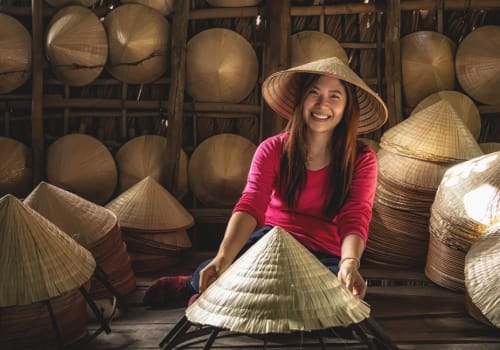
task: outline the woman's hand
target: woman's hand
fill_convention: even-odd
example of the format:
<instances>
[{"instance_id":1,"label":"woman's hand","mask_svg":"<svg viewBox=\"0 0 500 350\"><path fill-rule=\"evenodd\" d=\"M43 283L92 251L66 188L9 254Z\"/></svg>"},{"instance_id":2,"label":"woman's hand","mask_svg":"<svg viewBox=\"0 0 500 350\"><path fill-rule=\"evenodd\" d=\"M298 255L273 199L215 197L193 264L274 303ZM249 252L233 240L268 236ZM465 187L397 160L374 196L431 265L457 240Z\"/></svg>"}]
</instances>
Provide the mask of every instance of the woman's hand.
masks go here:
<instances>
[{"instance_id":1,"label":"woman's hand","mask_svg":"<svg viewBox=\"0 0 500 350\"><path fill-rule=\"evenodd\" d=\"M345 285L354 295L359 297L363 299L365 296L367 290L367 286L363 278L358 270L358 261L350 259L342 262L342 263L339 267L338 277L339 281Z\"/></svg>"},{"instance_id":2,"label":"woman's hand","mask_svg":"<svg viewBox=\"0 0 500 350\"><path fill-rule=\"evenodd\" d=\"M200 276L199 289L201 294L205 290L230 266L230 262L227 262L226 258L216 256L211 262L200 271Z\"/></svg>"}]
</instances>

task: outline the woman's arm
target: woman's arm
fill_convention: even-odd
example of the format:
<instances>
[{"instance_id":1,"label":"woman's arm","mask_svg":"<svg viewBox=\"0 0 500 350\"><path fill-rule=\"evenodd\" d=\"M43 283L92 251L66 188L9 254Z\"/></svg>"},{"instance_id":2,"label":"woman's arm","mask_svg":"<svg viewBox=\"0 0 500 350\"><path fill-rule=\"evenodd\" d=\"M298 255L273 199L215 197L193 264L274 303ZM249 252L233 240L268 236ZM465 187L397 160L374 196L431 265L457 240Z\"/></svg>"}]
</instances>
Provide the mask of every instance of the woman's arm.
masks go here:
<instances>
[{"instance_id":1,"label":"woman's arm","mask_svg":"<svg viewBox=\"0 0 500 350\"><path fill-rule=\"evenodd\" d=\"M341 259L339 263L339 268L338 279L355 295L364 298L367 289L367 285L359 272L360 262L365 246L364 240L358 234L352 234L345 237L342 242L341 249Z\"/></svg>"}]
</instances>

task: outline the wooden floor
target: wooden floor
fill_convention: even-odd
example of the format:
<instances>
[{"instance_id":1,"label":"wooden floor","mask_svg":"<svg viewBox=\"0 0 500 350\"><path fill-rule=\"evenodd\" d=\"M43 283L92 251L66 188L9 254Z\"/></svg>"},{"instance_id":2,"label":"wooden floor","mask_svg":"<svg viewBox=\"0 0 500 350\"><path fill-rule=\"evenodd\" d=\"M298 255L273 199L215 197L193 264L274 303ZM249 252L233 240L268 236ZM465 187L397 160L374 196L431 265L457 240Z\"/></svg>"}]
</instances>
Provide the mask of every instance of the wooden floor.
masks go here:
<instances>
[{"instance_id":1,"label":"wooden floor","mask_svg":"<svg viewBox=\"0 0 500 350\"><path fill-rule=\"evenodd\" d=\"M362 275L369 280L370 286L366 298L371 307L371 315L384 331L397 345L400 349L437 350L500 350L500 329L490 327L473 319L465 310L463 294L450 291L433 284L420 271L399 270L365 264ZM155 276L139 276L137 290L127 297L127 307L119 309L119 315L109 323L112 330L109 334L102 333L81 347L90 350L111 349L158 349L161 340L184 315L185 304L163 309L150 309L142 305L142 295ZM265 348L263 339L230 333L226 332L215 340L212 349L322 349L318 339L297 335L274 337L270 339ZM348 340L341 338L330 337L324 339L325 349L365 349L368 347L356 340ZM192 341L182 349L203 349L206 342L206 336L199 341ZM182 274L191 272L189 267L171 269L167 274ZM90 325L90 332L99 326L95 322Z\"/></svg>"}]
</instances>

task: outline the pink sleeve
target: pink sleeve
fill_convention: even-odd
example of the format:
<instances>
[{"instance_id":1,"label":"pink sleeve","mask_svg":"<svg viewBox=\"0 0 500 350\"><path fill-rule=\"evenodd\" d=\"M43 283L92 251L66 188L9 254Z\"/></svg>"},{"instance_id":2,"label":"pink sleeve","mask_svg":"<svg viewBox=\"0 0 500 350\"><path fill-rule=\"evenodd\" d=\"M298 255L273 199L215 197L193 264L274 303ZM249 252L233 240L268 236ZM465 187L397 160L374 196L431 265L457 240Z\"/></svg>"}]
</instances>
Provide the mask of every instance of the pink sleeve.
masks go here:
<instances>
[{"instance_id":1,"label":"pink sleeve","mask_svg":"<svg viewBox=\"0 0 500 350\"><path fill-rule=\"evenodd\" d=\"M257 221L258 229L264 225L266 209L270 201L271 194L277 182L279 171L280 160L283 146L281 137L272 137L262 142L258 147L253 158L247 179L247 182L241 197L235 206L232 212L242 211L247 213L254 217Z\"/></svg>"},{"instance_id":2,"label":"pink sleeve","mask_svg":"<svg viewBox=\"0 0 500 350\"><path fill-rule=\"evenodd\" d=\"M356 165L350 192L349 197L339 213L337 219L338 221L339 233L341 240L351 234L357 234L366 242L368 238L368 231L369 225L372 215L372 209L376 189L377 177L377 160L375 152L365 146L364 152L359 155L356 161Z\"/></svg>"}]
</instances>

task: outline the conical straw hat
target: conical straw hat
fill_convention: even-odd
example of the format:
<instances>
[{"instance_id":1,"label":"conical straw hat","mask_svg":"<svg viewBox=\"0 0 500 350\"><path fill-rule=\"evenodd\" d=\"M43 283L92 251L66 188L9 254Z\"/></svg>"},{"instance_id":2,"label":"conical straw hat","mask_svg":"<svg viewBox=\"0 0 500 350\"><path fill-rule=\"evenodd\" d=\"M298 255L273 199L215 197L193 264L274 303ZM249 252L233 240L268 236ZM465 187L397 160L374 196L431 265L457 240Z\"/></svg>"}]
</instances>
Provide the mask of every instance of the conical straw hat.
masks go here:
<instances>
[{"instance_id":1,"label":"conical straw hat","mask_svg":"<svg viewBox=\"0 0 500 350\"><path fill-rule=\"evenodd\" d=\"M445 100L441 100L414 114L386 131L381 138L381 147L392 152L411 157L423 160L439 162L450 162L468 160L483 154L476 140L452 106Z\"/></svg>"},{"instance_id":2,"label":"conical straw hat","mask_svg":"<svg viewBox=\"0 0 500 350\"><path fill-rule=\"evenodd\" d=\"M468 94L481 103L494 105L499 103L500 97L500 26L495 26L491 25L478 28L466 36L459 46L457 51L455 60L456 74L460 85Z\"/></svg>"},{"instance_id":3,"label":"conical straw hat","mask_svg":"<svg viewBox=\"0 0 500 350\"><path fill-rule=\"evenodd\" d=\"M337 57L347 64L348 60L347 55L344 49L337 40L335 40L332 36L322 32L307 30L296 33L291 36L291 59L290 66L293 67L297 66L320 59L332 57Z\"/></svg>"},{"instance_id":4,"label":"conical straw hat","mask_svg":"<svg viewBox=\"0 0 500 350\"><path fill-rule=\"evenodd\" d=\"M41 182L29 195L23 202L29 206L50 221L55 224L62 230L83 246L89 249L91 245L109 233L117 223L117 218L110 210L86 200L78 195L72 193L45 182Z\"/></svg>"},{"instance_id":5,"label":"conical straw hat","mask_svg":"<svg viewBox=\"0 0 500 350\"><path fill-rule=\"evenodd\" d=\"M89 84L95 80L101 73L107 60L108 48L106 33L104 27L95 14L89 9L79 6L68 6L59 10L52 18L47 30L46 43L46 54L49 62L57 78L63 82L72 86L80 86Z\"/></svg>"},{"instance_id":6,"label":"conical straw hat","mask_svg":"<svg viewBox=\"0 0 500 350\"><path fill-rule=\"evenodd\" d=\"M124 4L131 3L141 4L152 8L158 11L164 16L166 16L170 14L174 11L175 1L176 0L122 0L120 1Z\"/></svg>"},{"instance_id":7,"label":"conical straw hat","mask_svg":"<svg viewBox=\"0 0 500 350\"><path fill-rule=\"evenodd\" d=\"M110 198L114 191L117 183L117 171L115 162L110 152L101 141L91 136L83 134L69 134L58 139L49 146L47 153L46 169L48 182L67 190L75 193L84 198L92 201L98 204L103 204Z\"/></svg>"},{"instance_id":8,"label":"conical straw hat","mask_svg":"<svg viewBox=\"0 0 500 350\"><path fill-rule=\"evenodd\" d=\"M165 185L166 162L167 142L167 138L157 135L143 135L132 139L123 145L116 154L115 159L117 163L119 175L119 191L123 192L147 176L150 176L162 185ZM181 149L176 179L178 179L173 193L178 199L187 192L187 170L188 158L186 153Z\"/></svg>"},{"instance_id":9,"label":"conical straw hat","mask_svg":"<svg viewBox=\"0 0 500 350\"><path fill-rule=\"evenodd\" d=\"M170 26L166 18L157 11L147 6L136 4L125 4L118 7L106 15L104 23L107 32L109 49L109 57L106 69L116 78L124 82L134 84L149 83L158 79L167 71L169 59Z\"/></svg>"},{"instance_id":10,"label":"conical straw hat","mask_svg":"<svg viewBox=\"0 0 500 350\"><path fill-rule=\"evenodd\" d=\"M23 85L27 81L31 74L32 64L32 39L30 34L26 28L16 19L6 14L0 13L0 23L3 23L0 27L0 94L8 93Z\"/></svg>"},{"instance_id":11,"label":"conical straw hat","mask_svg":"<svg viewBox=\"0 0 500 350\"><path fill-rule=\"evenodd\" d=\"M258 5L261 1L262 0L207 0L207 3L214 7L243 7L254 6Z\"/></svg>"},{"instance_id":12,"label":"conical straw hat","mask_svg":"<svg viewBox=\"0 0 500 350\"><path fill-rule=\"evenodd\" d=\"M164 188L160 185L152 177L148 176L121 194L105 206L117 215L120 226L129 229L136 229L150 231L176 231L191 227L194 223L194 219L190 213Z\"/></svg>"},{"instance_id":13,"label":"conical straw hat","mask_svg":"<svg viewBox=\"0 0 500 350\"><path fill-rule=\"evenodd\" d=\"M346 64L340 59L336 57L332 57L315 61L299 66L275 73L266 78L262 86L262 94L268 105L277 113L286 119L290 119L295 108L297 91L299 87L300 76L304 73L322 74L334 77L349 82L355 86L359 104L360 112L360 117L358 133L367 133L375 130L381 127L386 121L388 117L387 107L377 93L370 89L362 79Z\"/></svg>"},{"instance_id":14,"label":"conical straw hat","mask_svg":"<svg viewBox=\"0 0 500 350\"><path fill-rule=\"evenodd\" d=\"M500 328L500 291L498 287L500 284L500 222L491 227L486 231L473 243L466 256L465 261L465 283L467 291L473 302L487 319L495 326Z\"/></svg>"},{"instance_id":15,"label":"conical straw hat","mask_svg":"<svg viewBox=\"0 0 500 350\"><path fill-rule=\"evenodd\" d=\"M454 90L456 85L454 60L456 49L456 44L450 39L441 33L430 31L418 31L404 36L401 41L402 85L405 105L413 107L424 98L436 92L443 90Z\"/></svg>"},{"instance_id":16,"label":"conical straw hat","mask_svg":"<svg viewBox=\"0 0 500 350\"><path fill-rule=\"evenodd\" d=\"M21 197L23 197L29 193L32 185L32 176L31 151L26 145L14 139L4 137L0 137L0 197L8 193Z\"/></svg>"},{"instance_id":17,"label":"conical straw hat","mask_svg":"<svg viewBox=\"0 0 500 350\"><path fill-rule=\"evenodd\" d=\"M481 120L479 110L473 101L466 95L457 91L440 91L430 95L419 102L412 111L410 115L412 115L442 100L446 100L455 111L458 116L460 116L475 138L478 139L481 129Z\"/></svg>"},{"instance_id":18,"label":"conical straw hat","mask_svg":"<svg viewBox=\"0 0 500 350\"><path fill-rule=\"evenodd\" d=\"M67 5L71 5L78 4L85 7L89 7L96 3L99 0L45 0L50 6L55 7L62 7Z\"/></svg>"},{"instance_id":19,"label":"conical straw hat","mask_svg":"<svg viewBox=\"0 0 500 350\"><path fill-rule=\"evenodd\" d=\"M0 274L2 278L0 285L0 307L23 305L45 300L58 296L66 292L80 287L89 280L95 270L95 261L90 252L85 249L63 232L59 228L11 195L6 195L0 199Z\"/></svg>"},{"instance_id":20,"label":"conical straw hat","mask_svg":"<svg viewBox=\"0 0 500 350\"><path fill-rule=\"evenodd\" d=\"M493 153L499 151L500 151L500 142L488 142L484 143L480 143L479 145L484 154Z\"/></svg>"},{"instance_id":21,"label":"conical straw hat","mask_svg":"<svg viewBox=\"0 0 500 350\"><path fill-rule=\"evenodd\" d=\"M333 273L318 260L292 236L280 227L275 227L262 238L227 269L186 311L187 318L193 323L218 327L236 332L254 334L287 333L294 331L308 331L319 330L361 322L369 316L370 308L363 300L353 295L336 277Z\"/></svg>"},{"instance_id":22,"label":"conical straw hat","mask_svg":"<svg viewBox=\"0 0 500 350\"><path fill-rule=\"evenodd\" d=\"M231 134L219 134L206 139L196 147L191 156L188 166L188 175L190 187L198 200L209 206L222 207L229 207L235 204L239 198L245 185L253 154L255 153L256 147L251 141L239 135Z\"/></svg>"},{"instance_id":23,"label":"conical straw hat","mask_svg":"<svg viewBox=\"0 0 500 350\"><path fill-rule=\"evenodd\" d=\"M213 102L239 103L248 96L257 83L259 66L258 60L254 49L244 37L235 31L223 28L212 28L198 33L187 42L186 65L186 90L194 101Z\"/></svg>"}]
</instances>

